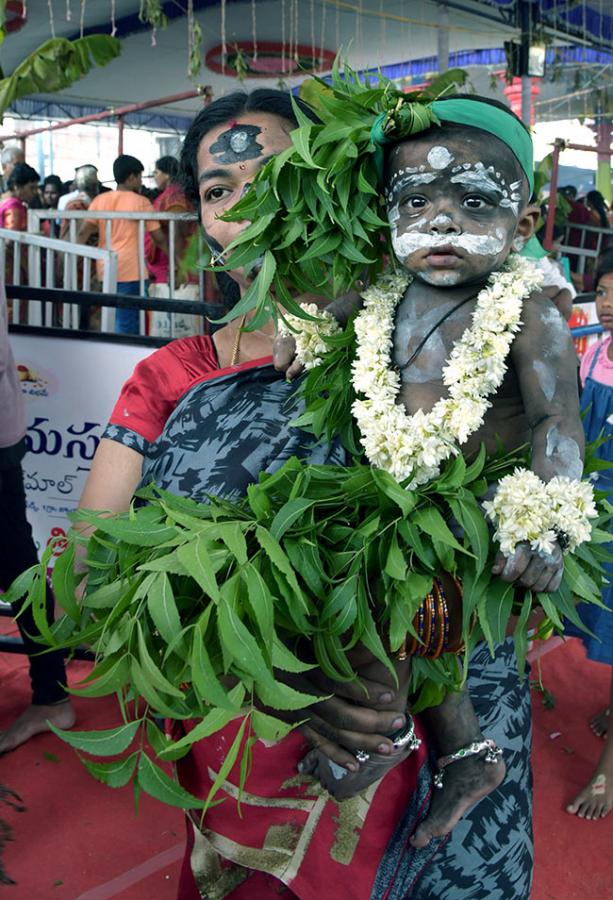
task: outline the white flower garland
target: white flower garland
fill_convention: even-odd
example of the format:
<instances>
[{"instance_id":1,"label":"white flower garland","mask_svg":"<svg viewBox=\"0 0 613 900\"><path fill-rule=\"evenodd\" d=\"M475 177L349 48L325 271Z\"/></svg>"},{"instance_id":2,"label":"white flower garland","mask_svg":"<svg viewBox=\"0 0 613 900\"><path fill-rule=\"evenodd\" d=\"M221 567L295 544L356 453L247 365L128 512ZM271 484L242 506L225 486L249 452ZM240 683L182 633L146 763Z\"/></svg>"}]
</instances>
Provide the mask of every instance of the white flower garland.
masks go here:
<instances>
[{"instance_id":1,"label":"white flower garland","mask_svg":"<svg viewBox=\"0 0 613 900\"><path fill-rule=\"evenodd\" d=\"M502 553L506 556L512 555L519 541L528 541L533 549L546 553L552 553L559 532L564 533L568 541L564 552L570 552L591 537L591 526L589 519L597 515L592 486L589 482L581 482L557 475L546 484L533 472L524 468L520 468L500 480L494 499L482 504L487 516L497 526L494 536L499 542Z\"/></svg>"},{"instance_id":2,"label":"white flower garland","mask_svg":"<svg viewBox=\"0 0 613 900\"><path fill-rule=\"evenodd\" d=\"M455 345L442 372L450 396L439 400L428 414L420 410L411 416L396 402L401 383L400 373L391 365L395 312L412 278L405 272L383 276L363 293L364 307L355 320L356 358L351 368L354 390L365 397L354 402L352 410L360 431L362 446L371 464L392 474L399 481L409 480L405 489L412 490L438 476L441 466L481 425L491 402L486 398L500 387L507 369L506 359L521 322L522 301L542 283L542 274L526 259L514 255L503 270L492 274L477 298L471 325ZM545 484L533 471L518 468L500 481L494 500L482 504L486 515L496 526L495 536L504 555L511 555L520 541L528 541L534 549L550 554L560 531L567 537L566 552L570 552L592 536L589 519L597 515L591 484L559 476ZM314 323L291 316L287 317L297 334L284 329L279 334L295 336L297 358L307 370L321 362L319 355L328 349L321 336L338 333L339 327L330 314L312 304L303 304L303 309L320 320Z\"/></svg>"},{"instance_id":3,"label":"white flower garland","mask_svg":"<svg viewBox=\"0 0 613 900\"><path fill-rule=\"evenodd\" d=\"M480 427L491 402L486 398L500 387L507 368L506 358L515 335L520 328L523 299L540 285L542 276L531 263L515 255L502 271L493 273L477 298L472 323L454 347L443 371L443 380L449 390L449 396L438 401L430 412L418 411L410 417L396 401L401 384L400 375L391 363L395 311L411 279L405 274L385 276L363 293L365 306L356 319L357 353L353 368L353 387L365 398L354 401L352 410L361 433L361 441L370 463L387 471L400 481L410 480L407 486L409 490L426 483L439 474L441 465Z\"/></svg>"},{"instance_id":4,"label":"white flower garland","mask_svg":"<svg viewBox=\"0 0 613 900\"><path fill-rule=\"evenodd\" d=\"M312 369L321 363L321 355L330 349L323 337L337 334L341 331L341 327L331 313L324 309L320 309L315 303L301 303L301 308L308 314L315 317L317 321L306 320L291 314L285 313L284 317L290 328L283 325L279 328L278 336L283 338L290 337L294 338L296 345L296 358L306 370Z\"/></svg>"}]
</instances>

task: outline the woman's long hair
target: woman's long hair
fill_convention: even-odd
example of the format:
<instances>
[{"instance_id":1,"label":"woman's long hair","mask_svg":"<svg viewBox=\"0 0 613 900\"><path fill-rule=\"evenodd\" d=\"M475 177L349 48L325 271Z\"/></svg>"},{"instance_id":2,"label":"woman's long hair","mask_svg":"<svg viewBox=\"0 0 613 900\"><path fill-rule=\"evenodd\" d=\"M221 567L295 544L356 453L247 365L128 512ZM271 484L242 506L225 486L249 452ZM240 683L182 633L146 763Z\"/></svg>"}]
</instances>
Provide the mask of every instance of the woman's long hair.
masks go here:
<instances>
[{"instance_id":1,"label":"woman's long hair","mask_svg":"<svg viewBox=\"0 0 613 900\"><path fill-rule=\"evenodd\" d=\"M603 195L598 190L592 190L587 193L586 198L587 203L597 212L600 220L600 226L603 228L609 228L608 213L608 209Z\"/></svg>"}]
</instances>

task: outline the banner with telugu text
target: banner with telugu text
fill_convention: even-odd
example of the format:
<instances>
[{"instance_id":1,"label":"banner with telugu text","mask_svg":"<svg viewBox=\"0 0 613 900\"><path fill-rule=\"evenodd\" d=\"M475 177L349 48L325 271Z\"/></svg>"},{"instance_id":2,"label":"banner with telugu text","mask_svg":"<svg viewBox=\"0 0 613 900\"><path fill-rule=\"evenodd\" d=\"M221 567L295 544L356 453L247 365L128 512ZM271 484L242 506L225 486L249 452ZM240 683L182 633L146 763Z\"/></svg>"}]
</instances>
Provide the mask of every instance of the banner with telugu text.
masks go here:
<instances>
[{"instance_id":1,"label":"banner with telugu text","mask_svg":"<svg viewBox=\"0 0 613 900\"><path fill-rule=\"evenodd\" d=\"M27 449L23 464L28 519L32 525L35 543L40 553L52 537L62 537L70 527L67 513L76 508L88 475L96 448L122 386L138 362L153 352L152 348L88 340L84 341L48 336L34 336L11 334L11 344L18 369L26 407ZM62 542L57 545L57 556L63 551Z\"/></svg>"}]
</instances>

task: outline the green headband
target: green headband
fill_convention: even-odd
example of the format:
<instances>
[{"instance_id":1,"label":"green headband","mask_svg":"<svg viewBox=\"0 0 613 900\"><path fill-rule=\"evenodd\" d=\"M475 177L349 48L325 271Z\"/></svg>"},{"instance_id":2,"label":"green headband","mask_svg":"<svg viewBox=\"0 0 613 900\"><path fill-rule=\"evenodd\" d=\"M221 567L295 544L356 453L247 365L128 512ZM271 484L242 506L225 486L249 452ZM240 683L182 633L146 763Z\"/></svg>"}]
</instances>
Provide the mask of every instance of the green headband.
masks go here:
<instances>
[{"instance_id":1,"label":"green headband","mask_svg":"<svg viewBox=\"0 0 613 900\"><path fill-rule=\"evenodd\" d=\"M493 105L465 98L458 97L449 100L432 102L427 108L430 112L429 116L415 116L411 127L400 139L384 132L387 114L379 115L372 126L371 138L375 146L375 165L381 177L383 172L383 147L387 144L402 140L428 128L434 123L449 122L460 125L478 128L493 135L506 144L516 157L528 181L531 195L534 188L533 159L533 148L531 138L519 121L508 112Z\"/></svg>"}]
</instances>

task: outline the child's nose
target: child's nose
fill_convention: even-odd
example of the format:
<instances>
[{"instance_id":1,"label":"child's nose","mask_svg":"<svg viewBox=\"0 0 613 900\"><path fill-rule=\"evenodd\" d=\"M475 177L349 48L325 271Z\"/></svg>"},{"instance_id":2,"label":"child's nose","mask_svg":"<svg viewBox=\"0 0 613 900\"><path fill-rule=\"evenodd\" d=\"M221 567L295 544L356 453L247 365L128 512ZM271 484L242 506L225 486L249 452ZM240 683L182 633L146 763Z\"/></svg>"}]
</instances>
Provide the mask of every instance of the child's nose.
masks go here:
<instances>
[{"instance_id":1,"label":"child's nose","mask_svg":"<svg viewBox=\"0 0 613 900\"><path fill-rule=\"evenodd\" d=\"M429 226L431 233L440 234L459 234L461 230L460 226L446 213L438 213L431 221Z\"/></svg>"}]
</instances>

